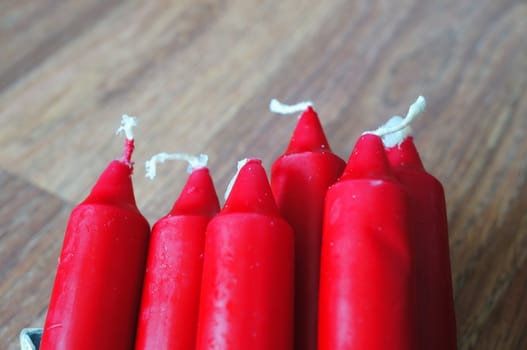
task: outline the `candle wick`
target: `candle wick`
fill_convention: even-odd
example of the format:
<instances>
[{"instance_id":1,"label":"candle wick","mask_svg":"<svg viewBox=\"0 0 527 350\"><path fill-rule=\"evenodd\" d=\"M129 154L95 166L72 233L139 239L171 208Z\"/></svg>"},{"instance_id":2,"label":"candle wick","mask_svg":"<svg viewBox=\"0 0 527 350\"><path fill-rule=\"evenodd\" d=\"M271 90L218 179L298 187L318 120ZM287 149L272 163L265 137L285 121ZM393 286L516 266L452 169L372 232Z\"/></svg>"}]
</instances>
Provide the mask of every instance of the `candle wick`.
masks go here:
<instances>
[{"instance_id":1,"label":"candle wick","mask_svg":"<svg viewBox=\"0 0 527 350\"><path fill-rule=\"evenodd\" d=\"M120 135L125 134L126 139L134 139L133 127L137 126L137 118L135 117L124 114L121 119L121 123L120 127L116 130L116 135Z\"/></svg>"},{"instance_id":2,"label":"candle wick","mask_svg":"<svg viewBox=\"0 0 527 350\"><path fill-rule=\"evenodd\" d=\"M131 168L133 167L133 163L131 160L132 154L135 148L135 144L134 139L125 139L125 142L122 155L120 160Z\"/></svg>"},{"instance_id":3,"label":"candle wick","mask_svg":"<svg viewBox=\"0 0 527 350\"><path fill-rule=\"evenodd\" d=\"M244 158L246 159L239 160L237 164L237 170L235 174L228 184L224 195L224 196L225 201L228 197L236 180L238 176L240 171L246 163L251 159L248 158Z\"/></svg>"},{"instance_id":4,"label":"candle wick","mask_svg":"<svg viewBox=\"0 0 527 350\"><path fill-rule=\"evenodd\" d=\"M131 157L135 147L134 144L134 140L133 127L137 126L137 118L135 117L124 114L121 119L121 123L120 127L116 131L117 135L125 134L125 142L122 156L120 160L131 168L133 167L133 163L131 161Z\"/></svg>"},{"instance_id":5,"label":"candle wick","mask_svg":"<svg viewBox=\"0 0 527 350\"><path fill-rule=\"evenodd\" d=\"M188 162L187 172L190 173L197 169L199 169L207 166L208 159L208 155L204 154L201 154L197 156L191 155L184 153L174 153L170 154L165 152L162 152L151 157L151 159L145 162L146 173L146 177L152 180L156 177L156 163L163 163L167 160L183 160Z\"/></svg>"},{"instance_id":6,"label":"candle wick","mask_svg":"<svg viewBox=\"0 0 527 350\"><path fill-rule=\"evenodd\" d=\"M406 116L396 125L384 125L373 131L367 131L362 134L374 134L383 137L383 136L397 132L407 128L416 117L424 112L426 108L426 101L423 96L419 96L415 102L410 106Z\"/></svg>"},{"instance_id":7,"label":"candle wick","mask_svg":"<svg viewBox=\"0 0 527 350\"><path fill-rule=\"evenodd\" d=\"M313 102L309 101L305 101L297 103L293 105L284 104L276 99L272 99L269 104L269 108L272 113L286 115L302 112L309 107L313 107Z\"/></svg>"}]
</instances>

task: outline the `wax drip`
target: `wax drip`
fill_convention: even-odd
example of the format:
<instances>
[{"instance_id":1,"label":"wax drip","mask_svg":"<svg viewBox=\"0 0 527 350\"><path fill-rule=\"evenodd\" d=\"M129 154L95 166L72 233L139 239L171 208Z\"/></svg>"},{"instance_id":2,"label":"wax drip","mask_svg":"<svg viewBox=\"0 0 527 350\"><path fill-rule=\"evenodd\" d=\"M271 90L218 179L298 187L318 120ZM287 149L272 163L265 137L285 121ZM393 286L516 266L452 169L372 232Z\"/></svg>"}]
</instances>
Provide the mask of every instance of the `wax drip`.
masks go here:
<instances>
[{"instance_id":1,"label":"wax drip","mask_svg":"<svg viewBox=\"0 0 527 350\"><path fill-rule=\"evenodd\" d=\"M250 159L251 158L246 158L239 161L238 160L237 166L237 170L235 174L231 180L230 181L227 187L224 196L225 201L228 197L237 178L240 171L243 167Z\"/></svg>"},{"instance_id":2,"label":"wax drip","mask_svg":"<svg viewBox=\"0 0 527 350\"><path fill-rule=\"evenodd\" d=\"M151 157L151 159L145 162L146 174L146 178L154 179L156 175L156 163L163 163L167 160L183 160L188 162L187 172L190 173L197 169L199 169L207 166L208 159L208 155L202 154L195 156L183 153L174 153L170 154L165 152L162 152Z\"/></svg>"},{"instance_id":3,"label":"wax drip","mask_svg":"<svg viewBox=\"0 0 527 350\"><path fill-rule=\"evenodd\" d=\"M292 105L285 104L281 102L276 99L272 99L269 104L269 108L271 112L278 114L286 115L291 114L302 112L308 108L313 106L313 102L309 101L305 101Z\"/></svg>"},{"instance_id":4,"label":"wax drip","mask_svg":"<svg viewBox=\"0 0 527 350\"><path fill-rule=\"evenodd\" d=\"M121 123L120 127L116 131L117 135L125 134L125 142L123 152L121 159L122 162L131 168L133 168L133 162L131 161L131 157L135 147L133 129L133 127L137 126L137 118L135 117L124 114L121 119Z\"/></svg>"},{"instance_id":5,"label":"wax drip","mask_svg":"<svg viewBox=\"0 0 527 350\"><path fill-rule=\"evenodd\" d=\"M371 131L367 131L362 134L372 134L383 137L406 129L406 134L409 134L410 131L409 126L414 119L419 115L425 111L426 107L426 101L423 96L419 96L415 102L410 106L408 111L405 117L403 118L396 116L387 123L375 130ZM393 121L397 121L396 125Z\"/></svg>"}]
</instances>

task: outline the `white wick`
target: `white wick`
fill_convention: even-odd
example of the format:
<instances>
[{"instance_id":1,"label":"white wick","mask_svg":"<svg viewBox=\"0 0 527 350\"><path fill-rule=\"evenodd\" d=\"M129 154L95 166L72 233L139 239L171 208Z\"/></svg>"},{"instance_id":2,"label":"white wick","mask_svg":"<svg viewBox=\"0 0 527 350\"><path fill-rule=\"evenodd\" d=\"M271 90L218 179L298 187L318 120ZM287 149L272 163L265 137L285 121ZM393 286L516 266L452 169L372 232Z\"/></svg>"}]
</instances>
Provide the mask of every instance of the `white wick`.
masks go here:
<instances>
[{"instance_id":1,"label":"white wick","mask_svg":"<svg viewBox=\"0 0 527 350\"><path fill-rule=\"evenodd\" d=\"M284 115L297 113L302 112L308 108L313 106L313 102L309 101L300 102L296 104L292 105L285 104L281 102L276 99L272 99L269 104L269 108L271 112Z\"/></svg>"},{"instance_id":2,"label":"white wick","mask_svg":"<svg viewBox=\"0 0 527 350\"><path fill-rule=\"evenodd\" d=\"M186 172L190 173L195 170L201 168L206 167L208 160L208 155L202 154L195 156L183 153L175 153L171 154L164 152L151 156L151 159L145 162L146 173L146 177L150 178L151 180L155 178L156 174L156 163L163 163L167 160L183 160L187 161L189 165Z\"/></svg>"},{"instance_id":3,"label":"white wick","mask_svg":"<svg viewBox=\"0 0 527 350\"><path fill-rule=\"evenodd\" d=\"M415 102L410 106L406 116L400 120L400 122L394 125L393 123L387 123L377 129L373 131L368 131L362 134L374 134L383 137L386 135L394 133L402 130L408 127L411 123L419 114L423 113L426 108L426 101L423 96L419 96Z\"/></svg>"},{"instance_id":4,"label":"white wick","mask_svg":"<svg viewBox=\"0 0 527 350\"><path fill-rule=\"evenodd\" d=\"M406 138L412 134L412 130L410 126L407 126L402 129L398 131L381 136L383 143L386 148L390 148L401 144ZM390 127L397 126L403 121L403 117L399 116L392 116L382 127Z\"/></svg>"},{"instance_id":5,"label":"white wick","mask_svg":"<svg viewBox=\"0 0 527 350\"><path fill-rule=\"evenodd\" d=\"M120 127L116 130L116 134L119 135L123 133L124 132L127 140L128 139L130 140L134 139L133 128L133 127L137 126L137 118L135 117L124 114L121 119L121 123Z\"/></svg>"},{"instance_id":6,"label":"white wick","mask_svg":"<svg viewBox=\"0 0 527 350\"><path fill-rule=\"evenodd\" d=\"M238 160L237 166L237 170L235 174L231 180L230 181L226 189L226 191L224 195L224 197L225 201L228 197L236 180L238 176L240 171L243 167L249 160L249 158L246 158L239 161Z\"/></svg>"}]
</instances>

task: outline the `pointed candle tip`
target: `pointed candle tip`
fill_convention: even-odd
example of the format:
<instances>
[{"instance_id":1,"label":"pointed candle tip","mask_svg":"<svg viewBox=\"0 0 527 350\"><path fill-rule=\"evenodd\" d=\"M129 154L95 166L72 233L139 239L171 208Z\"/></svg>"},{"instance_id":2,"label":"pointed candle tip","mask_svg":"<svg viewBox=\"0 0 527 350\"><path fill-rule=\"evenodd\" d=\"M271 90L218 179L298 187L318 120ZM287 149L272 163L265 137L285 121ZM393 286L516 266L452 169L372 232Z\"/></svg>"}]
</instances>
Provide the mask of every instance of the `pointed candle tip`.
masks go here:
<instances>
[{"instance_id":1,"label":"pointed candle tip","mask_svg":"<svg viewBox=\"0 0 527 350\"><path fill-rule=\"evenodd\" d=\"M202 167L192 172L189 176L180 194L174 203L174 204L168 215L170 216L183 215L202 215L211 218L217 214L220 209L218 197L211 177L208 168Z\"/></svg>"},{"instance_id":2,"label":"pointed candle tip","mask_svg":"<svg viewBox=\"0 0 527 350\"><path fill-rule=\"evenodd\" d=\"M402 170L409 170L426 171L421 160L419 154L411 136L405 138L400 142L398 144L391 147L386 144L383 139L386 149L386 154L393 169Z\"/></svg>"},{"instance_id":3,"label":"pointed candle tip","mask_svg":"<svg viewBox=\"0 0 527 350\"><path fill-rule=\"evenodd\" d=\"M111 203L115 205L122 206L133 205L135 208L135 200L131 176L132 170L129 165L118 160L113 160L101 174L96 182L87 198L82 203Z\"/></svg>"},{"instance_id":4,"label":"pointed candle tip","mask_svg":"<svg viewBox=\"0 0 527 350\"><path fill-rule=\"evenodd\" d=\"M271 216L280 216L278 208L274 199L267 175L260 159L254 158L252 159L244 160L239 163L240 169L233 183L232 188L226 199L222 210L219 214L246 213L255 213Z\"/></svg>"},{"instance_id":5,"label":"pointed candle tip","mask_svg":"<svg viewBox=\"0 0 527 350\"><path fill-rule=\"evenodd\" d=\"M228 184L224 195L224 196L225 201L228 197L237 178L241 169L242 169L245 164L251 160L251 158L244 158L246 159L239 160L237 164L237 170L235 174Z\"/></svg>"},{"instance_id":6,"label":"pointed candle tip","mask_svg":"<svg viewBox=\"0 0 527 350\"><path fill-rule=\"evenodd\" d=\"M372 134L365 134L358 139L351 153L343 173L339 180L340 181L348 179L371 178L384 179L393 178L393 174L387 157L385 153L383 142L380 136Z\"/></svg>"},{"instance_id":7,"label":"pointed candle tip","mask_svg":"<svg viewBox=\"0 0 527 350\"><path fill-rule=\"evenodd\" d=\"M332 152L318 115L313 109L309 108L302 113L294 130L287 148L284 154L288 154L308 152L315 152L330 153Z\"/></svg>"}]
</instances>

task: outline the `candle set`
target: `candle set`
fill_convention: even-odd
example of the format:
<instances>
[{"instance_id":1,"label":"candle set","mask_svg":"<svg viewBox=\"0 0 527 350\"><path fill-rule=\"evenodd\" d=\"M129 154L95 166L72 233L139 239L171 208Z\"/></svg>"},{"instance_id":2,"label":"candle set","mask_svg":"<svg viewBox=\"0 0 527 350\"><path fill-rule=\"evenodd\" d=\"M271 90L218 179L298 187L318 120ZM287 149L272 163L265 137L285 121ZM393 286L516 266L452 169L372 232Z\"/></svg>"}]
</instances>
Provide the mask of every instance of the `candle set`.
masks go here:
<instances>
[{"instance_id":1,"label":"candle set","mask_svg":"<svg viewBox=\"0 0 527 350\"><path fill-rule=\"evenodd\" d=\"M272 165L269 179L259 159L249 159L239 162L237 171L221 208L204 155L194 157L182 154L158 154L147 163L148 174L155 177L155 164L171 158L189 161L189 178L171 210L151 227L136 207L131 178L134 119L123 115L122 129L126 135L124 157L109 164L86 199L73 209L67 227L39 349L325 349L456 349L456 333L450 268L446 212L443 189L439 181L425 171L411 136L409 124L426 106L421 96L411 107L405 118L394 117L385 125L360 137L346 162L332 152L319 119L310 102L287 107L274 100L270 109L278 113L302 113L286 150Z\"/></svg>"}]
</instances>

